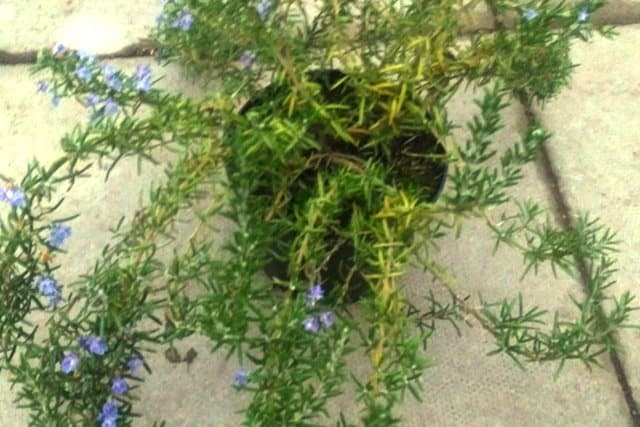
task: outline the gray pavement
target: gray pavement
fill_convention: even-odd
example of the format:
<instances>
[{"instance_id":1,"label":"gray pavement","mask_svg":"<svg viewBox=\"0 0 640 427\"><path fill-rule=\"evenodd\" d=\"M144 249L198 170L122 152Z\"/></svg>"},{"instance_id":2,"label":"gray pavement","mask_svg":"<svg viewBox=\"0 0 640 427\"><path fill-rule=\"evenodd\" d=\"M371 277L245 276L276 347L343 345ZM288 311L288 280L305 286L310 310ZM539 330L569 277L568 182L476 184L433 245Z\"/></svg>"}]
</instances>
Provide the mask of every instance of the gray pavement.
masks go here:
<instances>
[{"instance_id":1,"label":"gray pavement","mask_svg":"<svg viewBox=\"0 0 640 427\"><path fill-rule=\"evenodd\" d=\"M569 217L585 209L618 232L623 241L618 258L615 294L630 290L640 295L640 166L640 24L640 1L612 2L594 18L598 21L629 25L616 28L620 35L611 41L597 36L591 43L574 42L571 58L580 65L574 72L570 87L542 110L533 110L554 135L547 147L558 182L550 181L542 164L527 166L523 182L512 193L534 199L555 212L553 190L556 186L569 206ZM557 363L529 365L524 373L505 355L484 356L494 348L493 339L470 317L470 327L462 327L460 337L448 323L441 323L425 354L437 363L421 379L425 390L422 404L409 396L400 411L409 426L634 426L616 371L607 355L600 358L604 368L590 371L578 363L568 363L557 382L552 379ZM78 0L31 0L26 11L21 0L0 2L0 50L15 52L37 49L57 41L97 53L111 53L147 35L161 6L156 0L95 2ZM208 340L193 336L176 345L181 354L194 347L199 356L189 365L168 363L161 348L147 359L153 371L137 391L141 399L135 409L143 415L133 425L145 427L162 418L170 426L238 426L242 417L235 413L249 401L247 395L233 391L229 384L236 367L235 360L224 361L224 353L210 354ZM450 266L463 294L472 294L472 304L478 304L478 293L490 301L516 297L520 291L529 306L539 305L568 317L576 315L568 295L582 296L582 285L560 274L556 280L548 268L519 282L523 269L521 255L503 246L492 259L494 240L481 220L466 220L459 240L452 236L438 242L437 259ZM122 215L131 215L147 197L149 185L162 179L163 169L173 158L171 153L157 152L162 165L143 164L139 175L133 158L121 163L106 184L104 180L105 167L98 166L70 192L59 214L82 213L74 225L74 234L59 261L63 266L56 275L62 283L71 281L91 267L110 235L109 230ZM35 77L29 75L27 66L0 66L0 172L19 179L34 156L46 163L60 155L59 139L75 125L87 119L84 108L67 99L54 110L47 96L35 93ZM117 66L131 71L140 62L152 65L155 73L166 76L159 86L197 98L204 93L198 83L188 80L177 66L159 70L151 57L111 61ZM624 331L619 335L624 375L637 399L640 395L640 356L634 351L640 344L639 331ZM16 410L6 373L0 373L0 427L29 426L25 411ZM514 104L508 108L496 143L502 148L516 140L526 124L522 106ZM440 286L416 269L407 273L407 293L419 301L430 289L446 301ZM474 93L460 91L447 106L453 121L461 126L476 109L472 101ZM331 415L341 410L356 422L358 408L352 386L345 394L330 404ZM481 7L467 22L477 28L491 23ZM351 354L349 367L357 374L363 374L368 361ZM186 215L179 234L187 236L195 221ZM219 240L223 240L231 225L220 220ZM453 136L462 141L465 134L458 128ZM335 425L335 417L319 425ZM640 314L634 313L634 321L640 324Z\"/></svg>"}]
</instances>

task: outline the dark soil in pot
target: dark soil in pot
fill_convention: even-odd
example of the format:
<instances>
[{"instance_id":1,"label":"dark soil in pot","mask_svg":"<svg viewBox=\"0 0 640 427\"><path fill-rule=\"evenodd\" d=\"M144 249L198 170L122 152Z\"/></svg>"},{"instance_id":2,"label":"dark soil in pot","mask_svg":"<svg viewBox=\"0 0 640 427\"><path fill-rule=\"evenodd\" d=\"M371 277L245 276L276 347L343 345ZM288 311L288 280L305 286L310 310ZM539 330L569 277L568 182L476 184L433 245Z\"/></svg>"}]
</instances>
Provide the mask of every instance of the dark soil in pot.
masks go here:
<instances>
[{"instance_id":1,"label":"dark soil in pot","mask_svg":"<svg viewBox=\"0 0 640 427\"><path fill-rule=\"evenodd\" d=\"M349 158L379 161L389 172L388 177L395 186L409 188L422 194L424 201L435 201L444 186L447 170L446 161L424 156L445 154L444 148L432 133L400 134L393 138L386 153L374 148L363 149L340 140L325 126L310 126L307 133L321 143L321 151L308 149L302 157L330 153ZM342 284L347 283L344 301L355 302L370 290L363 276L365 267L358 268L349 275L356 258L355 248L351 242L331 234L325 239L326 247L334 249L320 273L320 281L330 302L335 300L343 290ZM346 115L352 115L354 124L357 119L357 100L354 95L354 90L340 70L313 70L308 72L309 80L320 84L322 96L326 102L351 105L355 108L344 111ZM267 221L273 224L272 231L271 260L265 267L266 274L273 278L288 282L288 264L284 260L295 237L295 232L281 228L276 219ZM318 162L303 170L292 183L290 200L276 214L292 220L296 205L303 203L313 189L318 171L342 166L327 162ZM250 190L250 200L246 208L253 212L266 213L266 206L277 197L268 177L254 177L256 183ZM258 93L241 108L240 113L244 115L258 106L273 105L274 111L281 111L274 102L281 102L288 91L273 83ZM232 185L236 182L246 182L247 176L241 177L243 167L241 163L242 155L233 154L226 170ZM363 200L356 196L340 210L338 230L346 228L351 220L354 204L362 206ZM265 171L265 175L283 173L287 171ZM232 153L237 153L242 148L231 145ZM299 279L309 280L302 271ZM373 120L377 120L375 111L371 116Z\"/></svg>"}]
</instances>

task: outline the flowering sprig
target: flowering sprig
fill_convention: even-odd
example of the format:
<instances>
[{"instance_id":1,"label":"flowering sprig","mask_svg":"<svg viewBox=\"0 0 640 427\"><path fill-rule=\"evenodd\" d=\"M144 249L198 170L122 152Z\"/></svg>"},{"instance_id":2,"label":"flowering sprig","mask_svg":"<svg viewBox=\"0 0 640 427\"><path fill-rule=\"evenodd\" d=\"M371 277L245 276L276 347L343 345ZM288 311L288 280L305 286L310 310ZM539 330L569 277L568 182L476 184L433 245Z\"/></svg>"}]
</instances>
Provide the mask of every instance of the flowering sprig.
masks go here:
<instances>
[{"instance_id":1,"label":"flowering sprig","mask_svg":"<svg viewBox=\"0 0 640 427\"><path fill-rule=\"evenodd\" d=\"M75 66L74 76L84 92L82 104L90 109L89 119L92 124L105 115L115 117L122 111L121 99L127 100L139 93L149 93L152 89L153 84L151 67L146 64L138 64L133 74L129 76L119 70L112 64L99 62L93 54L83 50L72 50L68 48L54 48L54 52L60 52L53 57L59 61L71 61ZM44 93L49 91L53 94L52 103L55 107L59 104L60 98L54 89L49 90L49 82L40 79L36 84L38 92Z\"/></svg>"},{"instance_id":2,"label":"flowering sprig","mask_svg":"<svg viewBox=\"0 0 640 427\"><path fill-rule=\"evenodd\" d=\"M304 329L307 331L317 333L321 327L329 328L335 323L335 317L330 311L326 311L317 316L309 315L303 322ZM324 291L320 284L316 283L309 288L305 295L305 303L310 307L314 307L316 303L324 297Z\"/></svg>"}]
</instances>

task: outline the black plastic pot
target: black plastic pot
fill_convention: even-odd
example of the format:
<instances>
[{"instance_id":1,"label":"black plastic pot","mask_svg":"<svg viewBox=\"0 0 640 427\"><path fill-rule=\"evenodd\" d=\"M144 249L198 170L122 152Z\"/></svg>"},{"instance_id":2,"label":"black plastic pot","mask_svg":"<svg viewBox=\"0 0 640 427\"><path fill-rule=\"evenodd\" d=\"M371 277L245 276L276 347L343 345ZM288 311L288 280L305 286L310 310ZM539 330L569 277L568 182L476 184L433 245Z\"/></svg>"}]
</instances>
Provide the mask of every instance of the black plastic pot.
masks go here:
<instances>
[{"instance_id":1,"label":"black plastic pot","mask_svg":"<svg viewBox=\"0 0 640 427\"><path fill-rule=\"evenodd\" d=\"M365 159L373 159L382 163L390 172L389 177L393 185L418 189L423 196L423 200L431 202L436 200L444 185L447 172L447 161L423 157L427 155L445 155L445 150L433 133L401 134L394 138L387 153L383 153L372 149L365 150L339 140L325 127L317 126L309 130L315 140L321 141L324 150ZM340 239L338 235L330 235L325 242L328 248L336 248L320 273L320 281L328 292L328 299L333 300L344 291L344 302L355 302L370 289L364 278L365 267L359 268L348 278L348 274L355 262L355 249L351 242ZM336 86L346 75L340 71L333 69L308 71L308 79L321 85L321 96L328 102L346 104L353 103L353 108L344 113L352 114L355 122L358 102L353 87L349 85L349 79L345 79L342 84ZM287 263L283 260L294 237L294 231L278 229L274 221L273 234L272 259L264 269L269 277L287 281L288 272ZM293 218L293 204L304 202L306 191L315 185L317 169L307 169L296 179L294 191L299 198L293 197L289 207L278 213ZM276 85L269 85L246 103L241 109L239 114L245 114L253 108L275 101L280 103L285 89ZM252 197L266 199L274 197L273 190L270 186L257 184L251 191ZM340 214L340 226L344 228L348 226L352 213L351 209L352 203L359 204L361 200L352 200ZM226 168L232 185L236 173L242 166L232 158ZM246 208L255 211L260 209L259 204L250 203ZM318 168L338 167L334 165L321 164ZM300 279L307 279L301 271ZM342 285L347 282L346 292ZM372 120L378 120L373 113Z\"/></svg>"}]
</instances>

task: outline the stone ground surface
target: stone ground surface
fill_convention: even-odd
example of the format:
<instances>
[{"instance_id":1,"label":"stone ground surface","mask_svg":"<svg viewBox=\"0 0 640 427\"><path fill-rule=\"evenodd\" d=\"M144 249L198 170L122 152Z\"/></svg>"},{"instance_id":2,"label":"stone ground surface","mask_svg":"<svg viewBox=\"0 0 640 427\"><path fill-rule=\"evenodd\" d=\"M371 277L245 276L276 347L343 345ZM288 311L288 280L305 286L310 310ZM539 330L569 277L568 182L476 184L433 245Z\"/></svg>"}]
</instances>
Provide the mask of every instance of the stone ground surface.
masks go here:
<instances>
[{"instance_id":1,"label":"stone ground surface","mask_svg":"<svg viewBox=\"0 0 640 427\"><path fill-rule=\"evenodd\" d=\"M558 182L548 181L541 163L525 169L525 179L512 193L535 200L554 211L553 187L557 186L568 203L571 216L586 210L619 233L622 240L617 266L617 284L608 291L617 295L627 290L639 293L640 203L640 24L640 1L612 2L595 19L625 25L617 28L620 35L611 41L596 36L591 43L574 42L571 59L581 65L575 70L569 88L535 114L554 135L548 146ZM472 318L469 327L462 325L460 337L448 323L441 324L425 352L438 363L424 374L422 404L409 397L400 409L407 426L629 426L634 424L609 357L599 357L604 369L589 370L577 363L569 363L557 382L552 377L558 364L527 365L527 373L521 371L506 355L484 356L495 347L492 339ZM44 47L56 41L98 53L113 52L147 35L161 6L154 0L97 2L77 0L31 0L26 10L23 1L8 0L0 3L0 50L16 52ZM138 390L142 401L135 408L143 415L134 425L145 426L160 418L170 426L238 426L242 417L234 413L249 401L246 395L235 393L229 385L236 366L234 359L224 362L224 353L210 354L207 340L193 336L176 345L183 355L192 346L199 354L192 364L171 364L163 357L164 347L147 359L153 370ZM439 241L438 259L450 267L463 291L477 304L479 292L487 300L516 297L519 291L530 306L544 306L568 318L575 315L569 296L581 297L581 285L560 274L556 280L548 268L519 281L523 270L521 255L503 246L491 259L494 242L489 229L478 218L465 221L459 240L452 236ZM59 281L70 281L89 269L108 239L110 229L122 215L131 215L145 198L150 184L160 182L171 154L159 152L160 166L144 163L138 175L135 161L123 160L107 183L103 182L106 166L97 167L68 194L60 215L81 212L60 262ZM86 110L69 99L53 110L48 97L37 93L27 66L0 66L0 172L16 179L22 177L29 161L35 156L45 165L62 153L57 141L75 125L85 120ZM620 334L624 372L635 396L640 398L640 357L635 350L640 344L640 332L631 329ZM0 373L0 427L28 426L27 413L16 408L6 373ZM159 85L168 90L199 97L204 89L186 78L178 67L155 70L166 77ZM526 123L521 106L511 105L505 115L505 127L499 134L498 145L503 147L517 140ZM461 125L476 109L472 101L479 93L459 91L448 106L453 121ZM407 293L419 301L429 289L442 293L430 278L415 269L407 276ZM333 414L342 409L354 422L358 417L352 389L329 407ZM140 62L155 65L150 58L111 61L114 65L130 71ZM349 365L356 373L369 362L355 355ZM480 10L471 23L486 22L485 10ZM230 224L220 223L221 240ZM465 139L462 128L454 133L460 142ZM180 225L187 236L191 221ZM634 313L633 320L640 324L640 315Z\"/></svg>"}]
</instances>

